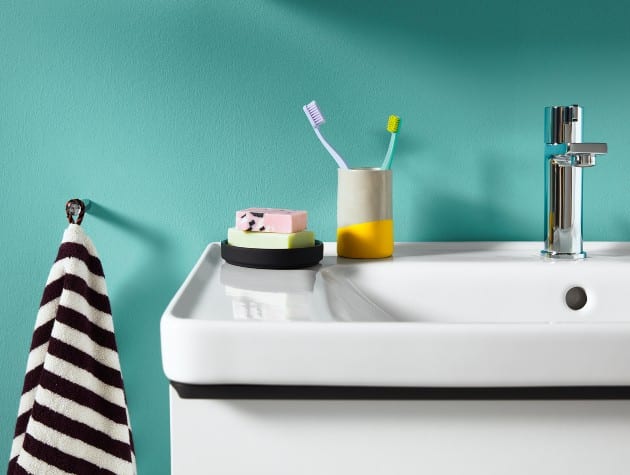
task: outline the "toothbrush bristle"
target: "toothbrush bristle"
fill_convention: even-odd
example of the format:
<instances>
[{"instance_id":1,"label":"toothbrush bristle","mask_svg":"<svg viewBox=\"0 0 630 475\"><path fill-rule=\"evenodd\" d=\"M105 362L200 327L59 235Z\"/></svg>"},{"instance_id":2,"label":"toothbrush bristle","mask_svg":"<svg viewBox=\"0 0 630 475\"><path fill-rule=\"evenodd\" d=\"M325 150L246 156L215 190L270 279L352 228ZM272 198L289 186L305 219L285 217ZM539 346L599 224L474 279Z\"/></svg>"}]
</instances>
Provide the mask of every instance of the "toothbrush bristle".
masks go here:
<instances>
[{"instance_id":1,"label":"toothbrush bristle","mask_svg":"<svg viewBox=\"0 0 630 475\"><path fill-rule=\"evenodd\" d=\"M391 133L397 133L399 128L400 121L400 117L399 117L395 115L390 115L388 120L387 127L387 131Z\"/></svg>"},{"instance_id":2,"label":"toothbrush bristle","mask_svg":"<svg viewBox=\"0 0 630 475\"><path fill-rule=\"evenodd\" d=\"M309 120L314 128L318 128L321 124L325 123L325 120L315 101L313 101L308 104L302 107Z\"/></svg>"}]
</instances>

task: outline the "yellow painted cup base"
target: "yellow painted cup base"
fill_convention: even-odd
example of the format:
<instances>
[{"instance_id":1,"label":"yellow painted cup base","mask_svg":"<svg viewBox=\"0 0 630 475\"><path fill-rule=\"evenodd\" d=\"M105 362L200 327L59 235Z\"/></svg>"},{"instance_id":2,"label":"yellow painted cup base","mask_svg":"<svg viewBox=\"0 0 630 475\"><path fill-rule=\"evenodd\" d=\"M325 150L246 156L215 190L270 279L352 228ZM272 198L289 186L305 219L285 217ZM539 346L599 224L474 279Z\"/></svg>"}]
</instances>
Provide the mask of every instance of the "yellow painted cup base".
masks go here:
<instances>
[{"instance_id":1,"label":"yellow painted cup base","mask_svg":"<svg viewBox=\"0 0 630 475\"><path fill-rule=\"evenodd\" d=\"M337 229L337 253L339 257L356 258L381 258L390 257L393 253L394 249L393 228L393 220L380 220L355 224L343 227Z\"/></svg>"}]
</instances>

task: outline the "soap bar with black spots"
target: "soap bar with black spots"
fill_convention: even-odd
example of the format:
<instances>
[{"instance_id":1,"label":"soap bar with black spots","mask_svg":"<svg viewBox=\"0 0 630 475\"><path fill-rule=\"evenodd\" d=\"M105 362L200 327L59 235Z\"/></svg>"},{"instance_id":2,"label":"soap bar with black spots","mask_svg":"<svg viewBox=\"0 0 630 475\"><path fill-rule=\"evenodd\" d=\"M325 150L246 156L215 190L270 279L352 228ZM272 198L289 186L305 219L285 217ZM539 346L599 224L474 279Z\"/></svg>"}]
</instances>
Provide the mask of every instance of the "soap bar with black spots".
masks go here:
<instances>
[{"instance_id":1,"label":"soap bar with black spots","mask_svg":"<svg viewBox=\"0 0 630 475\"><path fill-rule=\"evenodd\" d=\"M307 211L269 208L249 208L236 212L236 228L243 231L278 233L293 233L305 230L307 227Z\"/></svg>"}]
</instances>

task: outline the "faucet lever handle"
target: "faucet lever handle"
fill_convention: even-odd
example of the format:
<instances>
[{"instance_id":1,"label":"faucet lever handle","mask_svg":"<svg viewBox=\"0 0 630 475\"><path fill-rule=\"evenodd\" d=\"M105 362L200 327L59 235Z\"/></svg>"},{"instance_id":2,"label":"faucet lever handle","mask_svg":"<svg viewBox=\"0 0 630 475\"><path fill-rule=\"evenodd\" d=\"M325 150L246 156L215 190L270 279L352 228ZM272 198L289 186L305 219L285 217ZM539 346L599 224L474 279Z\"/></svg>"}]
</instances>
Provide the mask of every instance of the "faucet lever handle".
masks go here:
<instances>
[{"instance_id":1,"label":"faucet lever handle","mask_svg":"<svg viewBox=\"0 0 630 475\"><path fill-rule=\"evenodd\" d=\"M570 155L578 155L582 154L599 155L607 153L607 143L566 143L566 150L565 154Z\"/></svg>"},{"instance_id":2,"label":"faucet lever handle","mask_svg":"<svg viewBox=\"0 0 630 475\"><path fill-rule=\"evenodd\" d=\"M607 153L607 143L585 143L578 142L574 143L559 144L557 147L560 148L554 156L556 163L563 167L566 166L578 167L582 168L595 166L597 155L602 155Z\"/></svg>"},{"instance_id":3,"label":"faucet lever handle","mask_svg":"<svg viewBox=\"0 0 630 475\"><path fill-rule=\"evenodd\" d=\"M584 167L590 167L595 166L597 155L602 155L607 153L607 143L569 143L567 146L567 154L570 158L571 166L583 168Z\"/></svg>"}]
</instances>

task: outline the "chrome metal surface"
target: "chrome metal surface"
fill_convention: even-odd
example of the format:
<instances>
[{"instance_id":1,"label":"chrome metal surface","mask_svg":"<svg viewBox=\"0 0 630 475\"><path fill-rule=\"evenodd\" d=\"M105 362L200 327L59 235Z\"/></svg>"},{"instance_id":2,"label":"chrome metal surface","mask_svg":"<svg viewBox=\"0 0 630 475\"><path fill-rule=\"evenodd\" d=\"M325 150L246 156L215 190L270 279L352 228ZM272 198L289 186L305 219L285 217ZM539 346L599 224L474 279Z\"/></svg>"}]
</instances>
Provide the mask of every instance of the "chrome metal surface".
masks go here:
<instances>
[{"instance_id":1,"label":"chrome metal surface","mask_svg":"<svg viewBox=\"0 0 630 475\"><path fill-rule=\"evenodd\" d=\"M582 154L606 154L608 148L606 143L567 143L567 154L571 155L573 154L577 155Z\"/></svg>"},{"instance_id":2,"label":"chrome metal surface","mask_svg":"<svg viewBox=\"0 0 630 475\"><path fill-rule=\"evenodd\" d=\"M66 215L68 222L72 224L76 224L80 225L84 217L85 213L90 207L91 203L90 200L83 200L76 198L69 200L66 204L65 211L66 209Z\"/></svg>"},{"instance_id":3,"label":"chrome metal surface","mask_svg":"<svg viewBox=\"0 0 630 475\"><path fill-rule=\"evenodd\" d=\"M582 143L582 108L576 104L569 106L553 106L545 108L545 217L544 226L545 242L542 254L547 257L577 259L587 256L583 249L582 224L582 168L591 167L596 164L596 156L607 153L607 143Z\"/></svg>"},{"instance_id":4,"label":"chrome metal surface","mask_svg":"<svg viewBox=\"0 0 630 475\"><path fill-rule=\"evenodd\" d=\"M569 106L551 106L545 108L545 143L554 144L578 142L582 142L582 108L576 104Z\"/></svg>"}]
</instances>

